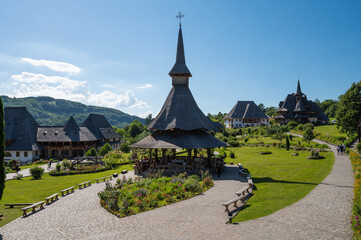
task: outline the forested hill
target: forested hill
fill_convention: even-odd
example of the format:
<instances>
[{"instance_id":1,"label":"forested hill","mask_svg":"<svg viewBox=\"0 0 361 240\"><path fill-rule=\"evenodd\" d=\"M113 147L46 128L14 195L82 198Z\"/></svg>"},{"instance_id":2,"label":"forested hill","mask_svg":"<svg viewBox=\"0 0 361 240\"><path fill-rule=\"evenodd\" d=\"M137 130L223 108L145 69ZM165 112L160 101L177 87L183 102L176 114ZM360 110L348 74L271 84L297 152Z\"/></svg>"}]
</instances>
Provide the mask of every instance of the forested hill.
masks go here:
<instances>
[{"instance_id":1,"label":"forested hill","mask_svg":"<svg viewBox=\"0 0 361 240\"><path fill-rule=\"evenodd\" d=\"M137 119L143 123L144 123L144 119L130 115L116 109L93 106L88 106L78 102L71 101L60 99L56 99L49 97L36 97L16 98L12 98L5 96L1 96L3 102L5 107L27 107L27 109L41 126L60 126L64 125L71 115L73 116L78 124L81 125L90 113L103 114L112 126L116 126L121 128Z\"/></svg>"}]
</instances>

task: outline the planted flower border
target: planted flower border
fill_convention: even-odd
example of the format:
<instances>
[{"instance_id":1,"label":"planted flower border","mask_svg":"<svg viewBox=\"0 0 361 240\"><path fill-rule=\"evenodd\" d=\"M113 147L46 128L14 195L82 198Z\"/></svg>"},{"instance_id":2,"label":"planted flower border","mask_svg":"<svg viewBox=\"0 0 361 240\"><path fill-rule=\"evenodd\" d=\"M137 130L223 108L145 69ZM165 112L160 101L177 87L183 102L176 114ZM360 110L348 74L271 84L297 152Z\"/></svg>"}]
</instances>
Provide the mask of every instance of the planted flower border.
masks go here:
<instances>
[{"instance_id":1,"label":"planted flower border","mask_svg":"<svg viewBox=\"0 0 361 240\"><path fill-rule=\"evenodd\" d=\"M361 237L361 184L361 157L358 153L351 151L349 156L352 164L352 169L353 167L355 181L354 186L354 194L352 210L351 221L350 221L354 234L354 239L360 239Z\"/></svg>"},{"instance_id":2,"label":"planted flower border","mask_svg":"<svg viewBox=\"0 0 361 240\"><path fill-rule=\"evenodd\" d=\"M162 175L162 172L142 178L135 178L137 179L127 178L117 179L116 184L106 183L106 188L98 194L101 206L114 215L120 218L143 212L191 198L204 192L211 188L214 184L211 174L207 170L206 172L200 171L198 175L194 175L188 176L186 172L178 175L179 176L167 177Z\"/></svg>"}]
</instances>

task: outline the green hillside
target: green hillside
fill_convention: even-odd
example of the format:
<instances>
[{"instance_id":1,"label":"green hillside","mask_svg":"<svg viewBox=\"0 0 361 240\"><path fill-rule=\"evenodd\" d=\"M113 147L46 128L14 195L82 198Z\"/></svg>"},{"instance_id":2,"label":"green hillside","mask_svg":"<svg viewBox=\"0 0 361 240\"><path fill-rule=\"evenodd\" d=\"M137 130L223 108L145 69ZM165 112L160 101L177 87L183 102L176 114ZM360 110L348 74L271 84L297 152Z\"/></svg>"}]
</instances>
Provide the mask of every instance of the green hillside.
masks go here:
<instances>
[{"instance_id":1,"label":"green hillside","mask_svg":"<svg viewBox=\"0 0 361 240\"><path fill-rule=\"evenodd\" d=\"M93 106L88 106L78 102L59 99L55 99L50 97L36 97L16 98L12 98L5 96L1 96L5 107L25 106L27 109L38 122L42 126L53 126L57 125L59 126L64 125L71 115L72 115L80 126L90 113L103 114L112 126L116 126L121 128L130 123L134 120L137 119L144 123L144 119L130 115L118 110L109 108Z\"/></svg>"}]
</instances>

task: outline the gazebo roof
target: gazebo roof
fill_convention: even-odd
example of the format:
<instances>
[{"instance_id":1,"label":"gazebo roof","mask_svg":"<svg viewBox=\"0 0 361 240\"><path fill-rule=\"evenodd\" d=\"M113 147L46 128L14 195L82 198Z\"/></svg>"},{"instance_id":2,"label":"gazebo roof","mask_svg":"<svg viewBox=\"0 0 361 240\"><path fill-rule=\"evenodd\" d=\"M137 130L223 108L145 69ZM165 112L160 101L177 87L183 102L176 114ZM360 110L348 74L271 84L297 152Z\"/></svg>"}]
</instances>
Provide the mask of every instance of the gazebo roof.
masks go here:
<instances>
[{"instance_id":1,"label":"gazebo roof","mask_svg":"<svg viewBox=\"0 0 361 240\"><path fill-rule=\"evenodd\" d=\"M213 136L203 131L158 131L153 133L147 137L134 144L129 146L133 148L152 149L189 149L212 148L225 146L229 146L227 144L219 140Z\"/></svg>"}]
</instances>

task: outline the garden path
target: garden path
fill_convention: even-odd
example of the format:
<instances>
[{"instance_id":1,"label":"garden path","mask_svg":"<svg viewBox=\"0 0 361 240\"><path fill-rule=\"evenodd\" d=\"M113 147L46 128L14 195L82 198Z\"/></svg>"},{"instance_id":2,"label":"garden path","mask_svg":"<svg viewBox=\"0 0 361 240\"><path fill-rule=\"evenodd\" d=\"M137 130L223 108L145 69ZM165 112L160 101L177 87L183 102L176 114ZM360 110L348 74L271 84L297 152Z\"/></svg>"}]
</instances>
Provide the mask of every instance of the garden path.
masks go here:
<instances>
[{"instance_id":1,"label":"garden path","mask_svg":"<svg viewBox=\"0 0 361 240\"><path fill-rule=\"evenodd\" d=\"M31 175L30 172L30 168L26 168L28 169L20 170L18 173L23 175L23 177L27 177ZM48 165L47 164L43 165L38 165L38 166L43 168L45 171L43 172L49 172L50 170L55 168L56 164L57 163L52 163L51 168L52 169L48 169ZM17 173L7 173L6 176L6 180L10 180L14 178L13 177L17 175Z\"/></svg>"},{"instance_id":2,"label":"garden path","mask_svg":"<svg viewBox=\"0 0 361 240\"><path fill-rule=\"evenodd\" d=\"M347 156L340 156L335 154L335 163L329 176L303 199L270 215L257 219L237 224L225 224L227 217L221 204L234 197L234 193L247 183L237 175L237 167L228 167L220 179L215 179L215 186L203 194L193 198L143 213L120 219L110 214L99 205L99 199L96 194L104 188L104 184L95 184L83 190L79 190L46 207L43 211L38 212L26 218L19 218L0 228L0 233L4 239L100 239L104 238L129 239L240 239L349 239L352 235L349 220L351 205L353 177L350 162ZM331 149L335 152L335 148L331 145Z\"/></svg>"}]
</instances>

